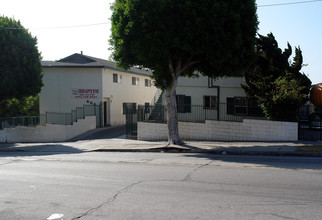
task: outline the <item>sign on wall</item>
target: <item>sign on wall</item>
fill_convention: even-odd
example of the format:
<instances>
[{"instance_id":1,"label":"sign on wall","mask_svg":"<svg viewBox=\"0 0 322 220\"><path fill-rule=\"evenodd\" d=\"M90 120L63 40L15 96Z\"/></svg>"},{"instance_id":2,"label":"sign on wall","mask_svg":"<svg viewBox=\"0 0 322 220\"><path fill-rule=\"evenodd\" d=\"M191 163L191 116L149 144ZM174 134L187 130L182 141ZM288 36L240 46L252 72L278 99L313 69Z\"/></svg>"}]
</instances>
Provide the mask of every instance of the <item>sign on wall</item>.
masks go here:
<instances>
[{"instance_id":1,"label":"sign on wall","mask_svg":"<svg viewBox=\"0 0 322 220\"><path fill-rule=\"evenodd\" d=\"M99 89L72 89L72 96L75 98L84 98L88 99L93 98L100 98L100 93Z\"/></svg>"}]
</instances>

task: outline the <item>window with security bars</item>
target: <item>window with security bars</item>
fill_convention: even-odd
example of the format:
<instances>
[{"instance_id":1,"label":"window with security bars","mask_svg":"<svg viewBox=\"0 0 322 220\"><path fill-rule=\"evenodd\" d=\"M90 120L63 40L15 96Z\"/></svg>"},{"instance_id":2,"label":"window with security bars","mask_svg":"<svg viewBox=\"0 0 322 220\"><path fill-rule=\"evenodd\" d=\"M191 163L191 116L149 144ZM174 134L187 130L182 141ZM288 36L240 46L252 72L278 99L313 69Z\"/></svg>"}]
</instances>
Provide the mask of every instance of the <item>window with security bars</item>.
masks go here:
<instances>
[{"instance_id":1,"label":"window with security bars","mask_svg":"<svg viewBox=\"0 0 322 220\"><path fill-rule=\"evenodd\" d=\"M244 97L235 97L234 100L235 111L235 115L248 115L248 108L247 99Z\"/></svg>"},{"instance_id":2,"label":"window with security bars","mask_svg":"<svg viewBox=\"0 0 322 220\"><path fill-rule=\"evenodd\" d=\"M240 115L255 116L262 117L263 115L262 111L261 110L258 106L256 101L252 100L247 100L246 97L228 97L227 100L227 114L232 115Z\"/></svg>"}]
</instances>

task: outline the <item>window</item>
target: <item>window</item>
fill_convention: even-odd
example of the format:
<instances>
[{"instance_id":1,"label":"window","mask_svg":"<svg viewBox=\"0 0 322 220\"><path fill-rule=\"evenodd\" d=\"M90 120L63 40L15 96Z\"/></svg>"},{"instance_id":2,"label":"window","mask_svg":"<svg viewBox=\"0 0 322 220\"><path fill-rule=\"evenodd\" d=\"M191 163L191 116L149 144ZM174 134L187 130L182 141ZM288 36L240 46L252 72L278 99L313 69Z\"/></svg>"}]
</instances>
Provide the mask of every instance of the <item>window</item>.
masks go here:
<instances>
[{"instance_id":1,"label":"window","mask_svg":"<svg viewBox=\"0 0 322 220\"><path fill-rule=\"evenodd\" d=\"M238 97L230 98L231 97L227 98L227 114L236 115L248 115L248 103L246 98L244 97Z\"/></svg>"},{"instance_id":2,"label":"window","mask_svg":"<svg viewBox=\"0 0 322 220\"><path fill-rule=\"evenodd\" d=\"M151 87L151 80L147 79L145 79L145 86L147 87Z\"/></svg>"},{"instance_id":3,"label":"window","mask_svg":"<svg viewBox=\"0 0 322 220\"><path fill-rule=\"evenodd\" d=\"M139 78L137 77L132 77L132 85L139 85Z\"/></svg>"},{"instance_id":4,"label":"window","mask_svg":"<svg viewBox=\"0 0 322 220\"><path fill-rule=\"evenodd\" d=\"M204 108L213 109L218 109L218 105L217 96L204 96L203 99L203 104L204 102L203 106Z\"/></svg>"},{"instance_id":5,"label":"window","mask_svg":"<svg viewBox=\"0 0 322 220\"><path fill-rule=\"evenodd\" d=\"M177 95L176 98L177 105L177 109L178 113L191 113L191 96L179 95Z\"/></svg>"},{"instance_id":6,"label":"window","mask_svg":"<svg viewBox=\"0 0 322 220\"><path fill-rule=\"evenodd\" d=\"M247 115L248 113L248 108L247 99L244 97L235 97L234 99L235 111L235 115Z\"/></svg>"},{"instance_id":7,"label":"window","mask_svg":"<svg viewBox=\"0 0 322 220\"><path fill-rule=\"evenodd\" d=\"M113 73L113 82L116 83L121 83L122 75L117 74Z\"/></svg>"},{"instance_id":8,"label":"window","mask_svg":"<svg viewBox=\"0 0 322 220\"><path fill-rule=\"evenodd\" d=\"M227 100L227 114L234 115L242 115L255 116L259 117L263 116L261 109L258 106L255 100L248 100L244 97L228 97Z\"/></svg>"},{"instance_id":9,"label":"window","mask_svg":"<svg viewBox=\"0 0 322 220\"><path fill-rule=\"evenodd\" d=\"M118 74L113 74L113 81L114 83L118 83Z\"/></svg>"}]
</instances>

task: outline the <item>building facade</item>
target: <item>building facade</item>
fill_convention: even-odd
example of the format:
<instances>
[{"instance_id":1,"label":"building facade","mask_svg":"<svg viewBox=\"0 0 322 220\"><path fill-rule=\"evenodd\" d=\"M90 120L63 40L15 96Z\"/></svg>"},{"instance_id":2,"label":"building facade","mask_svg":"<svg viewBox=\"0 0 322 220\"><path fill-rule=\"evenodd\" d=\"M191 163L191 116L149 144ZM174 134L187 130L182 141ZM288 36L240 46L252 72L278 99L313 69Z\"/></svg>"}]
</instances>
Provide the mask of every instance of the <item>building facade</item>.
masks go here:
<instances>
[{"instance_id":1,"label":"building facade","mask_svg":"<svg viewBox=\"0 0 322 220\"><path fill-rule=\"evenodd\" d=\"M219 78L215 79L205 76L198 76L200 77L192 78L181 77L178 79L177 92L177 101L178 119L182 121L204 121L205 119L212 120L225 120L229 117L229 120L240 120L241 116L247 116L252 114L252 112L249 100L246 99L246 94L240 85L245 84L242 76ZM165 98L163 98L163 104L165 104Z\"/></svg>"},{"instance_id":2,"label":"building facade","mask_svg":"<svg viewBox=\"0 0 322 220\"><path fill-rule=\"evenodd\" d=\"M67 113L85 105L92 105L101 106L101 126L108 125L112 125L125 124L125 119L123 107L123 103L135 103L138 105L144 105L151 102L158 90L153 85L151 78L151 71L132 67L128 70L122 70L116 67L116 63L80 54L74 54L58 61L42 61L44 87L40 94L40 114L46 114L46 112Z\"/></svg>"}]
</instances>

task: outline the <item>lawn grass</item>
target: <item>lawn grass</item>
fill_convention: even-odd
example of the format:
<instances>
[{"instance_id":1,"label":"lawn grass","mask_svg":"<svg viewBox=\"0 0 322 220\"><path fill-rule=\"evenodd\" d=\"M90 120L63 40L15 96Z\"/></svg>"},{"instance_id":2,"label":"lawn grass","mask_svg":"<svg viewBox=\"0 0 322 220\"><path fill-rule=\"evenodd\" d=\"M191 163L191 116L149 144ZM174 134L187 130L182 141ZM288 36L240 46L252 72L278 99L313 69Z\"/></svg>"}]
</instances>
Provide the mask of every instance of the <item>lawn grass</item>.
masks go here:
<instances>
[{"instance_id":1,"label":"lawn grass","mask_svg":"<svg viewBox=\"0 0 322 220\"><path fill-rule=\"evenodd\" d=\"M302 152L322 152L322 145L313 145L311 146L302 146L297 149L297 151Z\"/></svg>"}]
</instances>

